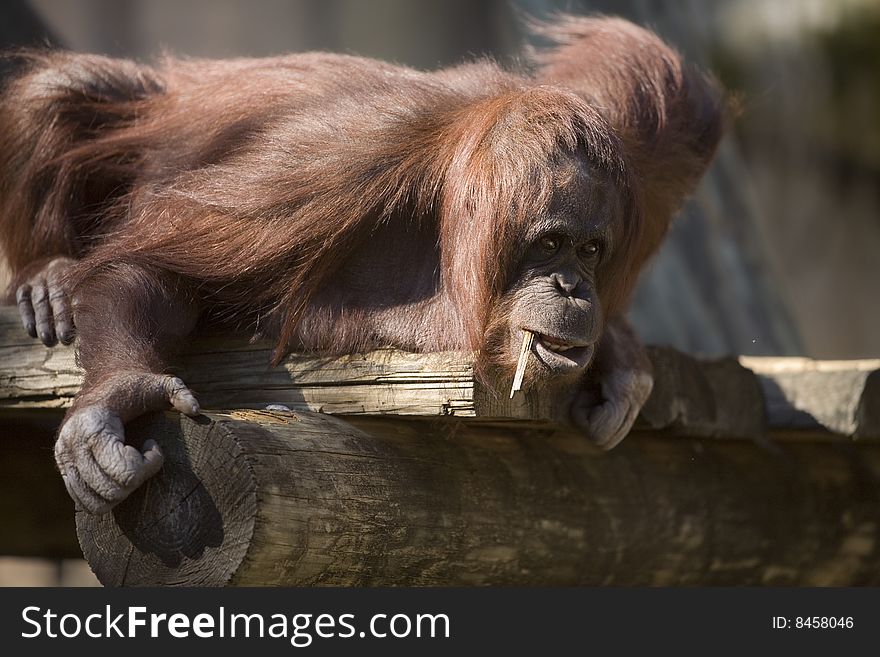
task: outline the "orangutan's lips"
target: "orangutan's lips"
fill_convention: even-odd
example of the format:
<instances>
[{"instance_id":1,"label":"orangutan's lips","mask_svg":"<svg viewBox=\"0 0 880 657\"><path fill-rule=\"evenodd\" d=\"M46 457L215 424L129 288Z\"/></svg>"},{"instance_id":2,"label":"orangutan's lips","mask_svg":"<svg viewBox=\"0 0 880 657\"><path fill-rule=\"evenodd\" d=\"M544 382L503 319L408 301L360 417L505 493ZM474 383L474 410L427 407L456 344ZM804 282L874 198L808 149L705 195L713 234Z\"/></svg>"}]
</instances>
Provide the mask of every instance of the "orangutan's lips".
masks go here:
<instances>
[{"instance_id":1,"label":"orangutan's lips","mask_svg":"<svg viewBox=\"0 0 880 657\"><path fill-rule=\"evenodd\" d=\"M554 369L582 368L588 365L593 355L595 345L571 341L556 337L538 334L535 340L535 351L539 358L548 366Z\"/></svg>"}]
</instances>

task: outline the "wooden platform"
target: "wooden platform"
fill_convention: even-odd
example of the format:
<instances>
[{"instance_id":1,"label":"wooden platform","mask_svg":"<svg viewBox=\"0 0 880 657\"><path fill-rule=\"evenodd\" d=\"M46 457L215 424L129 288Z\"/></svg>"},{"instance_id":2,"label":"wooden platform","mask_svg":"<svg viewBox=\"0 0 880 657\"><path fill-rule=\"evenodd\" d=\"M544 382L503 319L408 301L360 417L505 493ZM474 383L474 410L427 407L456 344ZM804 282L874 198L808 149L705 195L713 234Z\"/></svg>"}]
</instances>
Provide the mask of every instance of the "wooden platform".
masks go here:
<instances>
[{"instance_id":1,"label":"wooden platform","mask_svg":"<svg viewBox=\"0 0 880 657\"><path fill-rule=\"evenodd\" d=\"M700 361L666 348L650 349L656 372L655 390L632 435L609 455L594 449L570 427L553 400L524 397L511 402L476 383L468 354L409 354L388 350L339 358L294 355L277 368L269 367L268 347L213 339L198 344L181 363L180 373L209 411L195 420L159 413L128 427L132 441L157 436L168 458L163 472L108 516L77 516L80 543L102 581L109 584L704 584L880 584L880 360L835 362L747 358ZM62 555L74 552L72 509L51 463L51 433L81 381L70 348L47 349L23 335L13 308L0 311L0 517L9 530L0 536L0 553ZM286 404L294 413L258 412L269 403Z\"/></svg>"}]
</instances>

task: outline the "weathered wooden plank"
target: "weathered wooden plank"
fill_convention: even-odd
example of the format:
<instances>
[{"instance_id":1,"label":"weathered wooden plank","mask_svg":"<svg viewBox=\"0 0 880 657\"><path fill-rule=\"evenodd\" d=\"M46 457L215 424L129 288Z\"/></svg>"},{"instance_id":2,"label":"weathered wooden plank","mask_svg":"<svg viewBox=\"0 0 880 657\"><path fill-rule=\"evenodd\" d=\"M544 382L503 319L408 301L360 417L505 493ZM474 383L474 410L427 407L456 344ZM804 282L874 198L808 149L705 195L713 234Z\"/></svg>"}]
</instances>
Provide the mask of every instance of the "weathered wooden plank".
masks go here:
<instances>
[{"instance_id":1,"label":"weathered wooden plank","mask_svg":"<svg viewBox=\"0 0 880 657\"><path fill-rule=\"evenodd\" d=\"M880 359L853 360L815 360L803 358L740 357L739 362L757 374L763 391L770 429L824 430L854 437L867 438L880 436L880 390L876 384L880 373ZM869 385L869 378L875 382Z\"/></svg>"},{"instance_id":2,"label":"weathered wooden plank","mask_svg":"<svg viewBox=\"0 0 880 657\"><path fill-rule=\"evenodd\" d=\"M418 354L386 349L364 354L328 357L310 354L292 354L279 367L270 366L270 346L215 336L197 339L175 369L196 392L204 408L262 408L274 402L296 409L343 415L371 415L453 416L486 420L535 420L566 421L566 397L561 394L519 394L512 400L475 380L472 355L453 352ZM648 350L655 367L655 389L639 420L643 428L666 429L693 436L736 438L763 436L767 429L835 433L866 439L880 437L880 360L838 361L754 358L698 360L671 349L654 347ZM70 347L46 348L24 335L14 308L0 308L0 410L64 408L69 405L82 379Z\"/></svg>"},{"instance_id":3,"label":"weathered wooden plank","mask_svg":"<svg viewBox=\"0 0 880 657\"><path fill-rule=\"evenodd\" d=\"M765 406L760 387L753 373L742 367L733 357L702 361L687 357L671 349L649 347L648 352L654 367L654 390L641 412L641 420L645 426L655 429L670 429L685 435L728 438L754 438L763 436L766 431Z\"/></svg>"},{"instance_id":4,"label":"weathered wooden plank","mask_svg":"<svg viewBox=\"0 0 880 657\"><path fill-rule=\"evenodd\" d=\"M270 403L281 403L297 409L339 414L386 413L401 415L444 415L475 416L473 362L469 354L441 353L416 354L387 349L360 355L349 355L333 358L303 354L290 355L278 368L270 366L271 348L266 344L254 344L222 338L209 338L195 342L180 362L177 370L198 395L202 406L210 408L261 408ZM14 308L0 308L0 408L37 409L67 407L81 384L81 372L75 362L73 349L62 346L48 349L24 334Z\"/></svg>"},{"instance_id":5,"label":"weathered wooden plank","mask_svg":"<svg viewBox=\"0 0 880 657\"><path fill-rule=\"evenodd\" d=\"M467 420L363 416L343 419L307 413L241 412L209 415L197 421L171 413L146 418L131 428L132 439L157 438L167 456L164 469L111 513L101 516L77 513L77 526L84 553L102 582L109 585L750 585L880 585L880 525L875 521L880 494L880 444L786 443L771 451L751 441L659 440L638 430L612 453L600 453L578 434L554 428L495 427Z\"/></svg>"}]
</instances>

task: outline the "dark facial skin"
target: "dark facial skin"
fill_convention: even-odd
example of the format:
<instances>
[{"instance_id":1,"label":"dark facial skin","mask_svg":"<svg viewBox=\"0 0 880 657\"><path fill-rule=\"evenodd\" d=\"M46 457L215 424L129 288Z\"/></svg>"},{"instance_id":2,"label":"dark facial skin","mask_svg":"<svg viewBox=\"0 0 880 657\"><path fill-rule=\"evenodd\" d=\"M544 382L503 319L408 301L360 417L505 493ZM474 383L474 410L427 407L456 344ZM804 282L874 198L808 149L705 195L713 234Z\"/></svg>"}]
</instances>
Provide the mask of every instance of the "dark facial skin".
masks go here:
<instances>
[{"instance_id":1,"label":"dark facial skin","mask_svg":"<svg viewBox=\"0 0 880 657\"><path fill-rule=\"evenodd\" d=\"M612 247L610 228L619 209L606 183L597 180L582 162L571 161L559 164L553 200L546 215L533 223L527 237L528 243L513 283L505 295L504 304L511 309L507 350L512 359L516 360L523 338L523 329L536 334L525 382L576 375L586 370L594 358L604 319L596 291L598 270Z\"/></svg>"}]
</instances>

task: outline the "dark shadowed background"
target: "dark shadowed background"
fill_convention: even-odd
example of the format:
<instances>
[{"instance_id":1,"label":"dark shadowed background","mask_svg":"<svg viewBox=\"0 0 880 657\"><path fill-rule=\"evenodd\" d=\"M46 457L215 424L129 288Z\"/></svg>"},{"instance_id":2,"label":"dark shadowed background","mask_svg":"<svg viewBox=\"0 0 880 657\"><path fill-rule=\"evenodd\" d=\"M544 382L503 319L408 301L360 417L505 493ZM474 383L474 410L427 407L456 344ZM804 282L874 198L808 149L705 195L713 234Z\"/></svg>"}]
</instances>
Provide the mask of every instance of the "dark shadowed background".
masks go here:
<instances>
[{"instance_id":1,"label":"dark shadowed background","mask_svg":"<svg viewBox=\"0 0 880 657\"><path fill-rule=\"evenodd\" d=\"M676 222L672 234L640 285L631 317L648 343L669 344L700 355L743 354L805 355L822 358L878 357L880 348L880 0L685 0L669 2L590 0L563 2L540 0L5 0L0 7L0 47L46 44L148 60L163 49L195 56L255 56L314 49L345 51L430 68L485 54L513 64L527 38L518 19L518 11L541 17L556 9L620 14L656 29L695 61L716 72L738 102L740 113L698 193ZM0 559L0 583L82 583L95 581L81 561L40 562Z\"/></svg>"}]
</instances>

